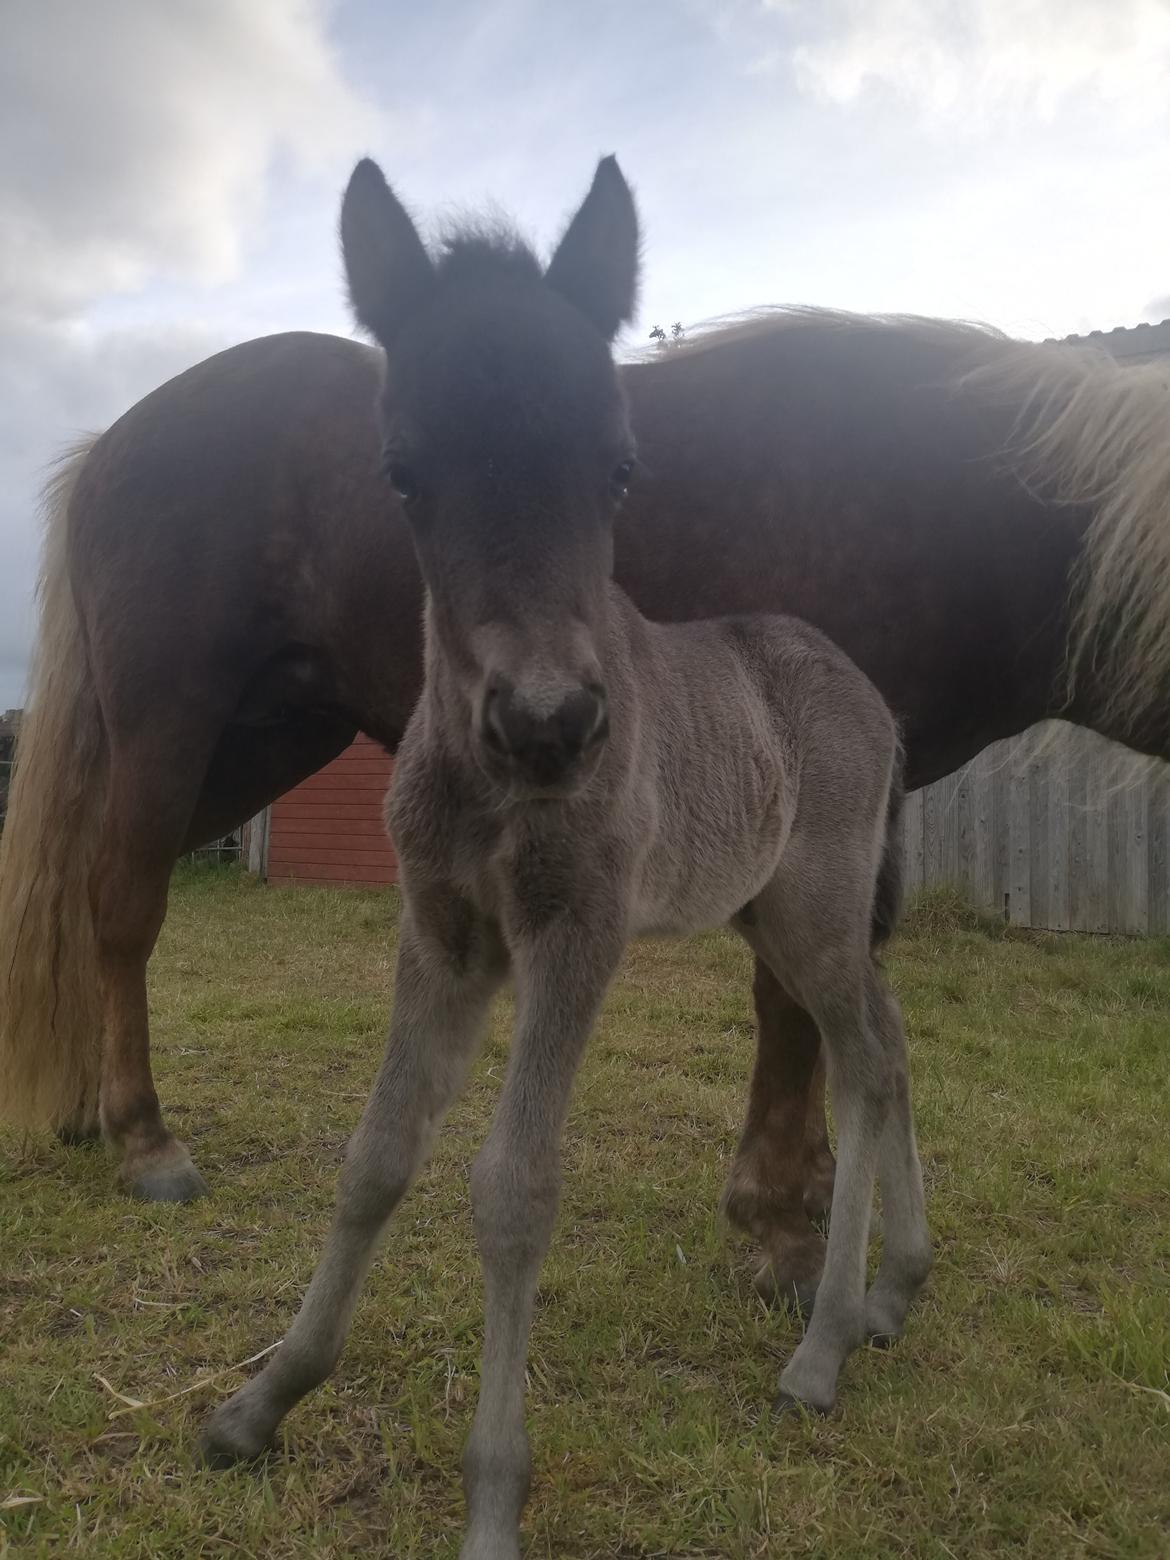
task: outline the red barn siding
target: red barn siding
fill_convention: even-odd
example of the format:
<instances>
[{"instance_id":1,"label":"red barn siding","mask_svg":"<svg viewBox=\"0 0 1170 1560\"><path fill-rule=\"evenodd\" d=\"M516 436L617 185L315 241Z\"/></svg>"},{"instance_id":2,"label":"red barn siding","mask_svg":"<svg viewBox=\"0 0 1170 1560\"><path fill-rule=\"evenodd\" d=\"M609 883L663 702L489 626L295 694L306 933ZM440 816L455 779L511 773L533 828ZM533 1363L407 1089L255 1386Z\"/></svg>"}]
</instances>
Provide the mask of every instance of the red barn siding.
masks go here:
<instances>
[{"instance_id":1,"label":"red barn siding","mask_svg":"<svg viewBox=\"0 0 1170 1560\"><path fill-rule=\"evenodd\" d=\"M272 804L269 827L267 866L268 881L360 885L380 885L397 881L397 862L381 816L393 765L392 759L373 741L361 736L332 762Z\"/></svg>"}]
</instances>

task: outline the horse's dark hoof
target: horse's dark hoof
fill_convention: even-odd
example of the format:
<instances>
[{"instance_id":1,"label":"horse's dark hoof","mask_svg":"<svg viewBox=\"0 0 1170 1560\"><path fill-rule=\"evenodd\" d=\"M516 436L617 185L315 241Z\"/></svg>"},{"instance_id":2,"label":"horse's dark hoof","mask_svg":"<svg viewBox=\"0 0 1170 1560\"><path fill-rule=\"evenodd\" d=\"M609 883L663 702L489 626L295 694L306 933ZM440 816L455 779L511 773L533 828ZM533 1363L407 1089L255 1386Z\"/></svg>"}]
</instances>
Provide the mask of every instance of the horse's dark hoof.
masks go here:
<instances>
[{"instance_id":1,"label":"horse's dark hoof","mask_svg":"<svg viewBox=\"0 0 1170 1560\"><path fill-rule=\"evenodd\" d=\"M102 1139L100 1124L95 1123L70 1123L57 1128L56 1137L62 1145L69 1148L92 1147L99 1145Z\"/></svg>"},{"instance_id":2,"label":"horse's dark hoof","mask_svg":"<svg viewBox=\"0 0 1170 1560\"><path fill-rule=\"evenodd\" d=\"M772 1262L765 1260L760 1264L753 1281L756 1293L767 1305L787 1310L797 1316L806 1319L812 1314L819 1285L819 1277L798 1279L778 1274Z\"/></svg>"},{"instance_id":3,"label":"horse's dark hoof","mask_svg":"<svg viewBox=\"0 0 1170 1560\"><path fill-rule=\"evenodd\" d=\"M830 1163L830 1168L823 1172L814 1172L807 1181L803 1198L803 1204L806 1215L815 1226L824 1231L828 1228L834 1190L834 1170Z\"/></svg>"}]
</instances>

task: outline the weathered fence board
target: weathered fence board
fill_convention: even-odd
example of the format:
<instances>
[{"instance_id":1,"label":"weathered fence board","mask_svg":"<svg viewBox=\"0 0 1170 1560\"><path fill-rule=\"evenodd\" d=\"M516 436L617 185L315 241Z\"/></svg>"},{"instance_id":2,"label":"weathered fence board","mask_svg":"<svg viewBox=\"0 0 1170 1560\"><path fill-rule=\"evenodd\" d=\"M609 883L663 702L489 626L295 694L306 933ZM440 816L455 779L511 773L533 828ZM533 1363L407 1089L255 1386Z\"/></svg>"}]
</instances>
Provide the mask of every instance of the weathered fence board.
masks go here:
<instances>
[{"instance_id":1,"label":"weathered fence board","mask_svg":"<svg viewBox=\"0 0 1170 1560\"><path fill-rule=\"evenodd\" d=\"M1071 727L1049 726L988 748L965 768L908 797L903 819L902 851L907 888L949 882L961 887L973 902L1023 926L1077 931L1164 934L1170 931L1170 766L1142 759L1092 733Z\"/></svg>"}]
</instances>

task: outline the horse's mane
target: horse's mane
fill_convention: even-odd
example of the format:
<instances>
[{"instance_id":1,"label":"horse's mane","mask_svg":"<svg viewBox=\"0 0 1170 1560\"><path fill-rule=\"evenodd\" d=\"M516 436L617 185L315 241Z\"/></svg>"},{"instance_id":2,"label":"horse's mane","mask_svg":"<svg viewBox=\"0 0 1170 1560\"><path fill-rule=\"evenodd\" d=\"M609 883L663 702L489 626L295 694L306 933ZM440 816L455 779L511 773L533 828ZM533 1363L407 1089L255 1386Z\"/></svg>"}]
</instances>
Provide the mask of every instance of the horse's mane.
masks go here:
<instances>
[{"instance_id":1,"label":"horse's mane","mask_svg":"<svg viewBox=\"0 0 1170 1560\"><path fill-rule=\"evenodd\" d=\"M1136 722L1160 705L1166 693L1163 669L1170 664L1170 361L1124 366L1101 346L1019 341L983 324L908 315L866 315L809 307L759 309L702 323L679 344L635 352L632 362L646 364L719 351L750 340L807 331L897 334L954 350L949 382L959 403L968 398L1008 416L1011 431L998 455L1038 496L1055 505L1091 506L1093 513L1073 584L1074 600L1067 661L1068 695L1072 697L1078 672L1091 668L1119 722Z\"/></svg>"}]
</instances>

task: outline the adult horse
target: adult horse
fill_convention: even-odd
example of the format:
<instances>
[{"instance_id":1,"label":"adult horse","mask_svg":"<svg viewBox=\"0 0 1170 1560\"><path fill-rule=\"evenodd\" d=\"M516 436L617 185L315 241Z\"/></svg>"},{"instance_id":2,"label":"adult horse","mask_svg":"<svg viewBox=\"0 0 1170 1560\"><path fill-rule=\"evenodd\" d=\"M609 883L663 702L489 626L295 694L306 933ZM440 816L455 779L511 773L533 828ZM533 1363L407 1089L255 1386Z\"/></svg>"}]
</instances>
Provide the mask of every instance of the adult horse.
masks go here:
<instances>
[{"instance_id":1,"label":"adult horse","mask_svg":"<svg viewBox=\"0 0 1170 1560\"><path fill-rule=\"evenodd\" d=\"M0 861L0 1109L11 1119L88 1137L101 1128L120 1156L123 1184L143 1198L187 1199L205 1188L187 1152L164 1125L150 1073L145 969L164 915L170 870L180 853L233 827L342 750L358 729L395 749L421 686L420 581L404 523L383 480L372 411L381 357L353 341L287 333L221 353L164 385L62 464L48 494L40 643ZM1170 397L1160 368L1121 369L1098 353L1020 343L962 324L798 311L760 314L626 368L624 380L639 438L639 465L616 539L617 579L647 616L668 621L733 612L790 612L819 626L863 668L901 719L911 787L951 771L989 742L1059 714L1145 751L1170 756L1165 684L1170 658ZM816 1281L824 1249L807 1216L826 1207L832 1179L815 1024L756 966L758 1051L746 1123L727 1188L727 1211L757 1238L785 1290Z\"/></svg>"}]
</instances>

